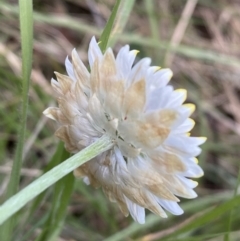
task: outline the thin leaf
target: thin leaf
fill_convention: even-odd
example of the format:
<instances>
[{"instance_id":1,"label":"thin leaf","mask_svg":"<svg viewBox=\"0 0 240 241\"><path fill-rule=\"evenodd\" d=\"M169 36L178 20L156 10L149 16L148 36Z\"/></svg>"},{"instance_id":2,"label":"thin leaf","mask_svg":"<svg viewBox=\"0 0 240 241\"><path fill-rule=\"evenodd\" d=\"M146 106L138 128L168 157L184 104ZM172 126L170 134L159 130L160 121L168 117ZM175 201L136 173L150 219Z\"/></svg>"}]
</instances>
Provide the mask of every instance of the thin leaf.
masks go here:
<instances>
[{"instance_id":1,"label":"thin leaf","mask_svg":"<svg viewBox=\"0 0 240 241\"><path fill-rule=\"evenodd\" d=\"M121 0L117 0L113 9L110 17L109 18L107 23L102 33L99 42L100 40L99 47L101 48L102 52L105 52L107 48L108 44L108 43L112 29L117 13L119 6L121 2Z\"/></svg>"},{"instance_id":2,"label":"thin leaf","mask_svg":"<svg viewBox=\"0 0 240 241\"><path fill-rule=\"evenodd\" d=\"M234 212L234 208L233 208L230 213L228 223L228 233L225 235L224 240L225 241L230 241L229 235L231 231L232 220ZM236 197L238 188L240 184L240 165L239 168L237 182L235 188L233 197Z\"/></svg>"},{"instance_id":3,"label":"thin leaf","mask_svg":"<svg viewBox=\"0 0 240 241\"><path fill-rule=\"evenodd\" d=\"M32 223L32 225L27 232L25 232L24 236L19 239L19 241L27 241L31 240L30 237L33 236L34 236L34 234L36 231L36 229L40 228L46 221L48 217L48 214L47 213L45 214L36 222L36 219L34 222L30 222Z\"/></svg>"},{"instance_id":4,"label":"thin leaf","mask_svg":"<svg viewBox=\"0 0 240 241\"><path fill-rule=\"evenodd\" d=\"M150 25L151 32L152 38L158 41L159 39L159 26L158 21L156 17L155 10L155 6L156 2L152 1L145 1L146 10L147 12Z\"/></svg>"},{"instance_id":5,"label":"thin leaf","mask_svg":"<svg viewBox=\"0 0 240 241\"><path fill-rule=\"evenodd\" d=\"M22 55L22 101L20 115L20 121L18 135L18 140L16 149L15 156L12 168L9 185L8 185L6 198L8 198L15 194L18 190L19 186L20 174L22 163L22 157L25 137L27 116L28 106L28 95L32 62L32 57L33 35L33 12L32 1L19 0L19 4L20 16L19 14L20 22L21 39ZM0 232L2 234L1 241L9 241L12 234L12 231L15 225L14 218L12 218L2 226Z\"/></svg>"},{"instance_id":6,"label":"thin leaf","mask_svg":"<svg viewBox=\"0 0 240 241\"><path fill-rule=\"evenodd\" d=\"M45 173L65 160L69 157L69 153L64 149L64 143L60 141L54 154L46 167L44 168L43 173ZM47 191L45 191L38 195L32 204L31 208L27 217L27 221L32 220L34 212L39 209L40 206L46 197ZM45 225L49 228L49 224L48 221L50 218L53 208L57 206L53 203L51 210L51 213L47 213L44 217L44 223L42 220L41 225ZM68 189L63 193L67 194L62 198L64 199L68 197L70 198L70 195L68 195L68 191L72 190L70 186L68 186L69 184L73 186L72 182L69 183L67 179L67 183ZM56 185L64 187L65 186L65 182L64 180L62 184L61 180L56 183L55 188L56 186ZM38 237L37 241L41 237L42 237L43 233ZM59 193L63 194L61 189ZM35 231L31 228L31 232ZM31 233L29 231L28 237ZM56 190L54 192L58 193ZM68 207L66 205L66 207L64 210ZM62 208L60 214L63 210ZM61 179L65 180L65 178ZM26 225L28 224L23 224Z\"/></svg>"},{"instance_id":7,"label":"thin leaf","mask_svg":"<svg viewBox=\"0 0 240 241\"><path fill-rule=\"evenodd\" d=\"M64 148L64 144L63 142L59 142L56 150L53 156L49 162L48 164L43 171L43 173L45 173L50 170L57 165L62 162L61 157L63 154ZM31 207L31 209L29 213L29 218L31 217L37 208L39 208L39 206L44 198L46 194L46 191L37 196L37 197L34 201Z\"/></svg>"},{"instance_id":8,"label":"thin leaf","mask_svg":"<svg viewBox=\"0 0 240 241\"><path fill-rule=\"evenodd\" d=\"M122 0L122 1L119 7L118 13L116 17L114 26L112 30L111 37L109 40L109 46L114 46L120 35L123 31L126 25L135 2L135 0Z\"/></svg>"},{"instance_id":9,"label":"thin leaf","mask_svg":"<svg viewBox=\"0 0 240 241\"><path fill-rule=\"evenodd\" d=\"M50 210L50 214L47 221L45 225L45 227L41 234L37 240L40 241L50 240L55 240L59 234L62 228L64 221L69 201L73 190L74 184L75 179L72 173L68 174L68 175L57 182L54 187L54 193L52 202ZM63 153L61 158L60 158L62 161L67 159L69 155L69 153Z\"/></svg>"}]
</instances>

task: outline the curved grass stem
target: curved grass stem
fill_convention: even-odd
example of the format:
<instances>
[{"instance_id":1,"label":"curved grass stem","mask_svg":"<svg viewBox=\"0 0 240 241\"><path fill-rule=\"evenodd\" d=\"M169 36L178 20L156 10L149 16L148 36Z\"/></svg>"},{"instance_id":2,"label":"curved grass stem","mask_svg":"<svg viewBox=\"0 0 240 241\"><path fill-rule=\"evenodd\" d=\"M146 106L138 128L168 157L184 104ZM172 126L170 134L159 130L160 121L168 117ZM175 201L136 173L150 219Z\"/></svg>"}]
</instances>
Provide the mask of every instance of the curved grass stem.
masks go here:
<instances>
[{"instance_id":1,"label":"curved grass stem","mask_svg":"<svg viewBox=\"0 0 240 241\"><path fill-rule=\"evenodd\" d=\"M8 200L2 205L0 207L0 224L1 224L14 214L30 201L49 187L56 182L78 167L100 154L105 151L109 149L113 146L113 142L106 136L104 136L88 147L84 149L78 153L69 158L65 161L52 169L40 177Z\"/></svg>"}]
</instances>

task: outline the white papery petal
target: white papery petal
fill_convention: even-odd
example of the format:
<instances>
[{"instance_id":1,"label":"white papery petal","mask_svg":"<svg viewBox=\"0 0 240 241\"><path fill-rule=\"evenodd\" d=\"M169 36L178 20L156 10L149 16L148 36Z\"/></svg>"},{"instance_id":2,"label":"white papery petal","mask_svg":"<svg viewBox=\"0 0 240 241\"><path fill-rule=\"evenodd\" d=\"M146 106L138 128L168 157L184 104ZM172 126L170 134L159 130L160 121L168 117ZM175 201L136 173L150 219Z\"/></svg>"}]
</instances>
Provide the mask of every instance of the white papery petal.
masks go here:
<instances>
[{"instance_id":1,"label":"white papery petal","mask_svg":"<svg viewBox=\"0 0 240 241\"><path fill-rule=\"evenodd\" d=\"M90 181L88 177L87 176L83 178L83 180L86 185L90 185Z\"/></svg>"},{"instance_id":2,"label":"white papery petal","mask_svg":"<svg viewBox=\"0 0 240 241\"><path fill-rule=\"evenodd\" d=\"M169 147L174 150L179 154L183 154L181 155L186 156L190 157L193 156L197 156L201 153L201 149L195 145L191 143L191 140L181 136L175 136L171 134L166 140L164 143L164 145Z\"/></svg>"},{"instance_id":3,"label":"white papery petal","mask_svg":"<svg viewBox=\"0 0 240 241\"><path fill-rule=\"evenodd\" d=\"M195 123L192 119L189 118L187 119L177 128L173 130L172 129L172 134L174 135L183 134L187 133L194 127Z\"/></svg>"},{"instance_id":4,"label":"white papery petal","mask_svg":"<svg viewBox=\"0 0 240 241\"><path fill-rule=\"evenodd\" d=\"M164 209L165 209L171 213L175 215L179 215L183 214L183 211L178 204L178 203L172 201L160 199L159 197L158 202Z\"/></svg>"},{"instance_id":5,"label":"white papery petal","mask_svg":"<svg viewBox=\"0 0 240 241\"><path fill-rule=\"evenodd\" d=\"M68 74L68 76L72 78L72 80L76 81L76 79L74 73L73 67L71 61L70 63L68 56L65 60L65 64L66 70Z\"/></svg>"},{"instance_id":6,"label":"white papery petal","mask_svg":"<svg viewBox=\"0 0 240 241\"><path fill-rule=\"evenodd\" d=\"M176 121L172 127L173 129L177 128L185 122L189 117L192 113L192 110L191 109L186 107L187 106L181 106L177 108L179 116L177 121Z\"/></svg>"},{"instance_id":7,"label":"white papery petal","mask_svg":"<svg viewBox=\"0 0 240 241\"><path fill-rule=\"evenodd\" d=\"M135 50L131 51L129 51L129 47L127 44L126 46L122 47L119 52L116 58L116 63L118 75L119 80L128 79L132 68L132 66L136 56L136 52Z\"/></svg>"},{"instance_id":8,"label":"white papery petal","mask_svg":"<svg viewBox=\"0 0 240 241\"><path fill-rule=\"evenodd\" d=\"M162 109L167 108L167 105L170 100L171 99L165 97L168 97L173 91L173 87L171 86L167 86L163 88L158 88L151 90L150 89L147 93L147 98L145 108L146 112L152 111L154 110L158 110Z\"/></svg>"},{"instance_id":9,"label":"white papery petal","mask_svg":"<svg viewBox=\"0 0 240 241\"><path fill-rule=\"evenodd\" d=\"M132 69L129 77L126 83L126 87L130 87L128 86L142 79L146 79L144 78L146 77L148 68L151 62L151 59L149 58L144 58L138 62Z\"/></svg>"},{"instance_id":10,"label":"white papery petal","mask_svg":"<svg viewBox=\"0 0 240 241\"><path fill-rule=\"evenodd\" d=\"M154 88L162 88L166 86L170 80L173 74L171 70L169 69L161 69L157 71L153 74L153 75L151 79L149 78L148 82L149 81L150 86L154 86Z\"/></svg>"},{"instance_id":11,"label":"white papery petal","mask_svg":"<svg viewBox=\"0 0 240 241\"><path fill-rule=\"evenodd\" d=\"M185 177L178 175L177 175L181 182L185 184L183 185L185 185L190 188L194 188L199 184L195 181L193 181Z\"/></svg>"},{"instance_id":12,"label":"white papery petal","mask_svg":"<svg viewBox=\"0 0 240 241\"><path fill-rule=\"evenodd\" d=\"M90 41L88 53L88 58L90 67L91 69L93 64L97 58L101 59L103 56L103 55L96 41L95 37L92 37L91 41Z\"/></svg>"},{"instance_id":13,"label":"white papery petal","mask_svg":"<svg viewBox=\"0 0 240 241\"><path fill-rule=\"evenodd\" d=\"M123 186L128 185L132 187L134 187L138 186L138 184L134 184L134 182L131 175L130 174L129 170L127 167L126 162L123 157L121 152L118 147L114 147L114 156L116 161L115 172L119 174L115 176L115 182Z\"/></svg>"},{"instance_id":14,"label":"white papery petal","mask_svg":"<svg viewBox=\"0 0 240 241\"><path fill-rule=\"evenodd\" d=\"M194 163L190 163L190 161L187 166L187 170L186 171L181 173L181 175L185 176L186 177L194 178L198 178L202 176L203 176L204 173L203 172L202 168L198 165Z\"/></svg>"},{"instance_id":15,"label":"white papery petal","mask_svg":"<svg viewBox=\"0 0 240 241\"><path fill-rule=\"evenodd\" d=\"M141 224L144 224L145 222L145 209L134 203L130 200L124 195L125 200L130 213L134 220Z\"/></svg>"},{"instance_id":16,"label":"white papery petal","mask_svg":"<svg viewBox=\"0 0 240 241\"><path fill-rule=\"evenodd\" d=\"M184 90L182 91L173 91L169 97L170 101L166 104L166 109L167 107L171 108L175 108L181 106L184 101L185 101L186 97L186 91Z\"/></svg>"}]
</instances>

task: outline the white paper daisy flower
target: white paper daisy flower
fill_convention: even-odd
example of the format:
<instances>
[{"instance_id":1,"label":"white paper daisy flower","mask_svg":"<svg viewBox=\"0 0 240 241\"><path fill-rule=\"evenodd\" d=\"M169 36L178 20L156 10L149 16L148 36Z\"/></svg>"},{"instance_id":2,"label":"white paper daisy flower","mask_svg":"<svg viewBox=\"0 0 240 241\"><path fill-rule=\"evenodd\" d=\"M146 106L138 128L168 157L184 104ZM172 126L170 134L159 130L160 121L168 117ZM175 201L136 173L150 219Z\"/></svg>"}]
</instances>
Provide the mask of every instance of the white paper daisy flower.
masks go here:
<instances>
[{"instance_id":1,"label":"white paper daisy flower","mask_svg":"<svg viewBox=\"0 0 240 241\"><path fill-rule=\"evenodd\" d=\"M172 75L171 69L161 69L157 67L150 67L151 59L145 57L133 66L137 50L130 51L128 45L122 47L115 58L111 47L103 55L94 37L93 37L89 45L88 55L90 71L84 65L75 49L72 52L72 64L67 57L65 64L68 76L56 73L57 81L52 79L52 86L57 95L59 107L51 107L43 112L46 116L57 121L59 126L55 134L59 138L65 142L66 149L72 153L76 153L105 135L109 136L115 144L112 149L103 153L75 170L75 176L83 178L84 182L98 188L100 186L111 202L116 202L125 216L130 213L134 220L140 223L145 223L145 208L162 217L167 217L165 210L175 215L181 215L183 211L176 202L180 202L177 197L194 198L198 196L193 189L198 184L188 178L201 177L204 171L198 166L196 157L202 150L198 147L207 139L189 136L189 131L194 127L194 121L188 117L194 112L194 104L183 104L186 98L186 90L174 90L172 86L167 85Z\"/></svg>"}]
</instances>

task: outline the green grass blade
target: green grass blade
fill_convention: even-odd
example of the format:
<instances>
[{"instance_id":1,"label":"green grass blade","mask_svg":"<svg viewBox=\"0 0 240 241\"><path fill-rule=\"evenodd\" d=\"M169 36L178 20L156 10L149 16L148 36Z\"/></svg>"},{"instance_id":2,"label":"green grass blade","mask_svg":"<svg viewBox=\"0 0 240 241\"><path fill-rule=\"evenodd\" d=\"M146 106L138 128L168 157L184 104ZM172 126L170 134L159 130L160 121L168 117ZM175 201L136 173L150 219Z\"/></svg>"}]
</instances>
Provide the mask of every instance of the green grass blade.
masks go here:
<instances>
[{"instance_id":1,"label":"green grass blade","mask_svg":"<svg viewBox=\"0 0 240 241\"><path fill-rule=\"evenodd\" d=\"M19 4L20 14L19 16L20 20L21 42L22 52L22 102L20 114L20 122L18 134L18 139L15 156L12 169L10 180L7 191L7 199L17 192L19 185L21 165L22 165L22 155L23 151L26 128L26 124L28 107L28 95L32 62L32 57L33 35L33 12L32 1L19 0ZM1 230L5 230L0 232L2 235L1 240L6 241L10 240L10 236L12 235L12 231L14 226L14 219L10 219L5 225L1 227Z\"/></svg>"},{"instance_id":2,"label":"green grass blade","mask_svg":"<svg viewBox=\"0 0 240 241\"><path fill-rule=\"evenodd\" d=\"M64 148L64 144L61 140L58 144L57 148L54 154L49 162L46 166L43 171L43 174L47 172L59 164L63 161L61 157L63 156L63 153L67 153L67 152ZM37 210L43 201L46 195L47 190L38 195L36 198L33 202L30 209L28 217L28 220L32 217L33 213Z\"/></svg>"},{"instance_id":3,"label":"green grass blade","mask_svg":"<svg viewBox=\"0 0 240 241\"><path fill-rule=\"evenodd\" d=\"M43 241L47 240L50 241L54 241L58 236L63 226L66 213L70 198L73 190L74 184L75 179L72 173L70 173L65 177L61 179L58 183L56 183L54 199L52 206L51 216L49 218L50 222L49 227L45 225L45 229L43 234L40 240Z\"/></svg>"},{"instance_id":4,"label":"green grass blade","mask_svg":"<svg viewBox=\"0 0 240 241\"><path fill-rule=\"evenodd\" d=\"M120 5L119 8L118 13L115 20L115 24L112 31L111 37L109 40L109 46L114 46L121 33L122 33L126 25L135 2L135 0L123 0Z\"/></svg>"},{"instance_id":5,"label":"green grass blade","mask_svg":"<svg viewBox=\"0 0 240 241\"><path fill-rule=\"evenodd\" d=\"M61 197L61 202L56 217L56 222L52 225L54 225L54 228L49 236L49 241L52 240L54 240L59 234L63 226L65 217L67 212L67 208L73 191L74 189L75 178L73 174L74 173L71 173L69 174L61 180L63 182L60 184L58 184L63 186L63 189Z\"/></svg>"},{"instance_id":6,"label":"green grass blade","mask_svg":"<svg viewBox=\"0 0 240 241\"><path fill-rule=\"evenodd\" d=\"M105 52L107 48L108 44L108 43L112 29L117 13L119 6L121 2L121 0L117 0L112 11L111 16L110 16L106 25L103 31L99 41L100 41L99 46L101 48L102 52Z\"/></svg>"},{"instance_id":7,"label":"green grass blade","mask_svg":"<svg viewBox=\"0 0 240 241\"><path fill-rule=\"evenodd\" d=\"M57 182L54 187L54 193L52 202L50 210L50 214L47 221L45 225L45 227L41 234L37 240L39 241L50 240L48 241L54 240L56 239L60 232L63 225L69 201L73 190L74 184L75 179L72 173L68 174L68 175ZM70 155L67 153L63 153L61 159L62 161L68 159L66 158Z\"/></svg>"},{"instance_id":8,"label":"green grass blade","mask_svg":"<svg viewBox=\"0 0 240 241\"><path fill-rule=\"evenodd\" d=\"M52 169L43 175L26 187L4 203L4 204L0 206L0 225L4 222L14 214L18 211L31 200L37 196L49 187L78 167L86 162L91 159L105 151L110 149L113 145L112 141L106 136L104 136L94 143L71 157L62 163Z\"/></svg>"},{"instance_id":9,"label":"green grass blade","mask_svg":"<svg viewBox=\"0 0 240 241\"><path fill-rule=\"evenodd\" d=\"M43 172L44 173L45 173L50 170L63 161L65 161L60 158L63 156L63 152L66 152L64 148L64 143L60 141L58 144L57 148L54 154L48 164L45 168ZM44 192L37 196L37 197L32 204L28 217L30 218L33 214L37 208L38 208L45 196L46 192Z\"/></svg>"},{"instance_id":10,"label":"green grass blade","mask_svg":"<svg viewBox=\"0 0 240 241\"><path fill-rule=\"evenodd\" d=\"M231 231L232 219L234 212L234 208L233 208L230 213L228 223L228 231L224 238L224 241L230 241L229 235ZM240 165L239 167L238 176L236 186L234 192L234 196L232 197L236 197L238 188L240 184Z\"/></svg>"},{"instance_id":11,"label":"green grass blade","mask_svg":"<svg viewBox=\"0 0 240 241\"><path fill-rule=\"evenodd\" d=\"M25 232L23 236L18 240L16 241L27 241L32 240L29 238L35 235L33 234L37 231L36 230L41 228L41 227L46 221L48 217L48 214L47 213L45 214L41 217L37 219L37 221L35 220L31 223L33 224L30 229L27 230L27 232Z\"/></svg>"},{"instance_id":12,"label":"green grass blade","mask_svg":"<svg viewBox=\"0 0 240 241\"><path fill-rule=\"evenodd\" d=\"M65 160L69 157L69 153L65 150L64 145L64 143L60 141L58 144L58 145L54 154L47 165L46 166L43 171L43 173L45 173L53 168ZM48 198L48 194L51 194L46 190L36 197L32 203L29 211L27 215L26 221L20 226L20 228L26 226L29 222L33 223L34 221L34 212L38 210L46 198ZM44 219L45 221L41 223L43 225L46 223L49 217L49 213L48 213L46 218ZM34 230L35 229L32 229L32 233Z\"/></svg>"},{"instance_id":13,"label":"green grass blade","mask_svg":"<svg viewBox=\"0 0 240 241\"><path fill-rule=\"evenodd\" d=\"M150 26L152 38L155 40L159 40L159 26L158 21L156 17L155 11L154 9L156 2L152 1L145 1L146 10L147 12Z\"/></svg>"}]
</instances>

